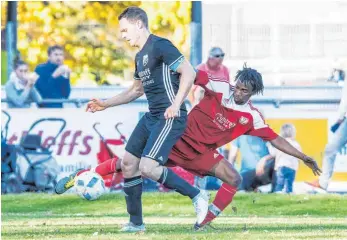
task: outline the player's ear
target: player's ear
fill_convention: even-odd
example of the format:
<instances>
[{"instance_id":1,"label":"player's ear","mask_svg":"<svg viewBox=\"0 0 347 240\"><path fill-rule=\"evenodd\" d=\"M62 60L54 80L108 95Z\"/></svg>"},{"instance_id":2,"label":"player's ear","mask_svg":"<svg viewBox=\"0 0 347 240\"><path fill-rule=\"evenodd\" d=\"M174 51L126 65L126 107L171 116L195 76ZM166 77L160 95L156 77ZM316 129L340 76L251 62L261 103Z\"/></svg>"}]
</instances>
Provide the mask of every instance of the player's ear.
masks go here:
<instances>
[{"instance_id":1,"label":"player's ear","mask_svg":"<svg viewBox=\"0 0 347 240\"><path fill-rule=\"evenodd\" d=\"M142 21L138 20L136 21L136 25L138 29L142 29L143 28L143 24Z\"/></svg>"}]
</instances>

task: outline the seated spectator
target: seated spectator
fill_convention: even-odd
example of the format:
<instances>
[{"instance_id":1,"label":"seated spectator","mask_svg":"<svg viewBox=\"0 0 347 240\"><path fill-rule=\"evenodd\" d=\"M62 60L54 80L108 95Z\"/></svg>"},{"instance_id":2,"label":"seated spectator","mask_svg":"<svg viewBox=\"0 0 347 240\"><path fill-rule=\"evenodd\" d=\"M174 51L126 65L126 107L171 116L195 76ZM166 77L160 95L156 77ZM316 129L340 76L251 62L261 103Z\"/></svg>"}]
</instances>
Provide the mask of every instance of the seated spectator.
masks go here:
<instances>
[{"instance_id":1,"label":"seated spectator","mask_svg":"<svg viewBox=\"0 0 347 240\"><path fill-rule=\"evenodd\" d=\"M233 141L232 144L229 155L229 160L233 165L239 151L241 154L241 166L239 171L242 178L242 182L238 189L241 191L255 191L258 187L272 183L273 179L274 164L273 157L270 155L265 141L258 137L245 135L242 135Z\"/></svg>"},{"instance_id":2,"label":"seated spectator","mask_svg":"<svg viewBox=\"0 0 347 240\"><path fill-rule=\"evenodd\" d=\"M20 60L15 63L14 71L10 74L10 78L5 85L5 89L8 101L8 107L12 107L25 108L30 107L31 102L39 103L42 99L40 95L34 85L37 80L39 76L35 73L29 74L29 69L27 63Z\"/></svg>"},{"instance_id":3,"label":"seated spectator","mask_svg":"<svg viewBox=\"0 0 347 240\"><path fill-rule=\"evenodd\" d=\"M63 64L64 60L64 52L62 46L55 46L49 47L48 52L48 62L41 64L36 67L35 72L40 76L36 83L36 87L43 99L66 99L69 97L71 89L70 82L70 75L71 71L68 66ZM63 104L61 103L46 103L38 105L41 107L50 108L62 108Z\"/></svg>"},{"instance_id":4,"label":"seated spectator","mask_svg":"<svg viewBox=\"0 0 347 240\"><path fill-rule=\"evenodd\" d=\"M283 193L281 192L292 193L293 191L293 184L295 180L296 172L298 169L299 163L298 159L283 152L271 146L270 145L269 150L271 155L275 157L275 161L276 179L275 188L274 192L277 193ZM296 132L295 126L291 124L284 124L281 128L280 135L284 138L293 146L298 150L301 151L301 147L299 143L295 140Z\"/></svg>"}]
</instances>

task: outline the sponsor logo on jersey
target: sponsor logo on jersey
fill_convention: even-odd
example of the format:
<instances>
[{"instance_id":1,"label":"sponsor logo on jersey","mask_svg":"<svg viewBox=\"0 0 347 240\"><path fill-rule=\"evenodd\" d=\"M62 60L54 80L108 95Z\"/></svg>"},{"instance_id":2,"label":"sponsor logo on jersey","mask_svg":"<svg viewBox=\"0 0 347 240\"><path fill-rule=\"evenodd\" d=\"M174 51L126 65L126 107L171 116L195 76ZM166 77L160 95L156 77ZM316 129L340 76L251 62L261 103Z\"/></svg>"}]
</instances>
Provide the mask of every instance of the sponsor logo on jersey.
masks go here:
<instances>
[{"instance_id":1,"label":"sponsor logo on jersey","mask_svg":"<svg viewBox=\"0 0 347 240\"><path fill-rule=\"evenodd\" d=\"M214 123L223 131L228 130L226 129L230 129L234 127L235 127L236 124L230 121L220 113L216 113L215 120L214 118Z\"/></svg>"},{"instance_id":2,"label":"sponsor logo on jersey","mask_svg":"<svg viewBox=\"0 0 347 240\"><path fill-rule=\"evenodd\" d=\"M163 157L161 155L158 159L158 160L163 161Z\"/></svg>"},{"instance_id":3,"label":"sponsor logo on jersey","mask_svg":"<svg viewBox=\"0 0 347 240\"><path fill-rule=\"evenodd\" d=\"M138 72L138 74L142 81L146 81L150 79L151 75L151 72L149 68L147 68L143 70Z\"/></svg>"},{"instance_id":4,"label":"sponsor logo on jersey","mask_svg":"<svg viewBox=\"0 0 347 240\"><path fill-rule=\"evenodd\" d=\"M155 80L151 79L147 81L143 81L142 84L144 87L146 86L154 83L154 81Z\"/></svg>"},{"instance_id":5,"label":"sponsor logo on jersey","mask_svg":"<svg viewBox=\"0 0 347 240\"><path fill-rule=\"evenodd\" d=\"M239 123L243 125L246 125L248 123L249 119L243 116L239 119Z\"/></svg>"},{"instance_id":6,"label":"sponsor logo on jersey","mask_svg":"<svg viewBox=\"0 0 347 240\"><path fill-rule=\"evenodd\" d=\"M148 62L148 54L147 54L143 56L143 66L146 66Z\"/></svg>"}]
</instances>

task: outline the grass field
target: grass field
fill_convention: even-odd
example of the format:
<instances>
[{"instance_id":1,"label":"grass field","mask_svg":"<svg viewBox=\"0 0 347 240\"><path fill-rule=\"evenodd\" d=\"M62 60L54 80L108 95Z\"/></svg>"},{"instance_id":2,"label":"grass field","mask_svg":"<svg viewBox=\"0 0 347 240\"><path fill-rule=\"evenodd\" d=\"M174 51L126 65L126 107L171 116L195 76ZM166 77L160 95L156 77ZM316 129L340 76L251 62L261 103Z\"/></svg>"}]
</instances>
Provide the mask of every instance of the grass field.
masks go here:
<instances>
[{"instance_id":1,"label":"grass field","mask_svg":"<svg viewBox=\"0 0 347 240\"><path fill-rule=\"evenodd\" d=\"M1 51L1 85L4 85L6 83L7 79L7 52L5 51Z\"/></svg>"},{"instance_id":2,"label":"grass field","mask_svg":"<svg viewBox=\"0 0 347 240\"><path fill-rule=\"evenodd\" d=\"M196 233L191 229L195 219L193 209L190 200L180 196L176 193L144 193L143 198L144 210L147 232L143 234L120 234L117 229L128 220L125 208L124 196L120 194L106 195L94 202L87 202L74 195L66 195L62 196L42 194L2 195L2 239L159 239L168 239L172 240L187 239L244 239L347 239L347 196L335 195L302 195L292 196L280 195L240 194L236 196L233 202L213 224L216 229L208 229Z\"/></svg>"}]
</instances>

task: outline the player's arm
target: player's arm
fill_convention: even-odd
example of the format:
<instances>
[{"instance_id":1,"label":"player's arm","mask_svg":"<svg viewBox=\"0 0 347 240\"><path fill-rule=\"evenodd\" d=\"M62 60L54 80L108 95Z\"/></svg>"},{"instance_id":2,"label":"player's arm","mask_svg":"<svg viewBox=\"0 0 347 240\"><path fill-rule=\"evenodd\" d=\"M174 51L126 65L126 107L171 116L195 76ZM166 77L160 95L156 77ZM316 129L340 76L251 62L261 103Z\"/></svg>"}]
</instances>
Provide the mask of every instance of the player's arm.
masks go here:
<instances>
[{"instance_id":1,"label":"player's arm","mask_svg":"<svg viewBox=\"0 0 347 240\"><path fill-rule=\"evenodd\" d=\"M112 107L128 103L133 101L140 97L144 94L144 91L143 86L141 81L135 80L132 86L126 90L115 96L104 101L105 103L106 108L111 107Z\"/></svg>"},{"instance_id":2,"label":"player's arm","mask_svg":"<svg viewBox=\"0 0 347 240\"><path fill-rule=\"evenodd\" d=\"M195 79L196 74L194 69L188 61L184 57L180 52L169 40L165 39L161 39L155 43L154 50L155 48L155 56L159 59L161 59L170 70L174 72L180 73L180 82L178 91L172 104L164 113L165 118L171 118L177 116L179 111L180 107L187 96L192 86ZM169 77L171 73L167 73Z\"/></svg>"},{"instance_id":3,"label":"player's arm","mask_svg":"<svg viewBox=\"0 0 347 240\"><path fill-rule=\"evenodd\" d=\"M316 175L320 175L321 171L318 166L315 160L307 156L298 150L294 147L287 141L283 138L275 133L268 125L266 125L264 120L261 114L254 114L253 119L253 129L246 134L259 137L261 137L263 140L271 142L272 146L281 151L302 160L313 172Z\"/></svg>"},{"instance_id":4,"label":"player's arm","mask_svg":"<svg viewBox=\"0 0 347 240\"><path fill-rule=\"evenodd\" d=\"M184 60L179 66L176 70L180 75L180 82L179 89L175 98L174 102L175 108L176 106L178 110L179 109L184 100L187 96L194 82L196 75L195 71L191 64L185 59Z\"/></svg>"},{"instance_id":5,"label":"player's arm","mask_svg":"<svg viewBox=\"0 0 347 240\"><path fill-rule=\"evenodd\" d=\"M276 136L278 137L270 141L272 145L273 146L279 150L290 155L302 160L308 167L310 167L315 175L320 175L321 171L318 166L315 160L298 150L293 146L286 140L280 136Z\"/></svg>"},{"instance_id":6,"label":"player's arm","mask_svg":"<svg viewBox=\"0 0 347 240\"><path fill-rule=\"evenodd\" d=\"M143 86L141 81L135 80L132 86L126 90L115 96L111 98L104 100L105 101L98 99L92 99L92 100L88 102L87 106L86 111L92 112L101 111L107 108L116 106L128 103L140 97L144 94L144 91Z\"/></svg>"}]
</instances>

